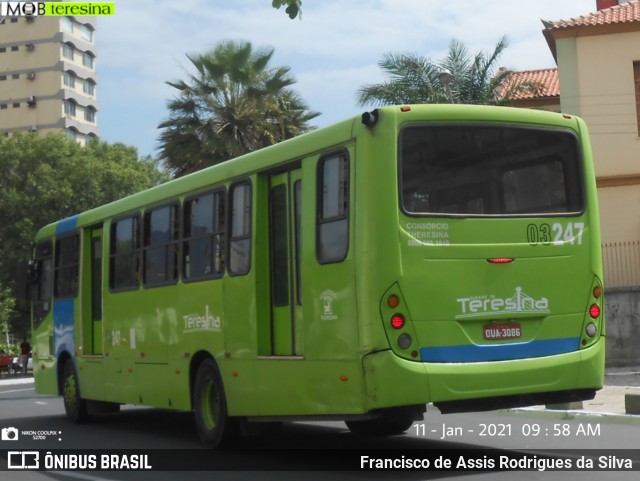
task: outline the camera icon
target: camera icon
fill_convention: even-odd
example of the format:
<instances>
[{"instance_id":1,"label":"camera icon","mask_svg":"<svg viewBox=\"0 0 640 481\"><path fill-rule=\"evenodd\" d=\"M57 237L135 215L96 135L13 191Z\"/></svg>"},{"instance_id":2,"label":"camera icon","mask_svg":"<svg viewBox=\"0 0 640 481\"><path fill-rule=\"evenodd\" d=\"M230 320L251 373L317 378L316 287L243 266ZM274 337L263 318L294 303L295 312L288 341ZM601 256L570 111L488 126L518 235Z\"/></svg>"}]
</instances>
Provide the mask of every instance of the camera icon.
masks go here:
<instances>
[{"instance_id":1,"label":"camera icon","mask_svg":"<svg viewBox=\"0 0 640 481\"><path fill-rule=\"evenodd\" d=\"M9 427L7 428L3 428L1 432L1 437L2 441L17 441L19 436L19 433L17 428L13 427Z\"/></svg>"}]
</instances>

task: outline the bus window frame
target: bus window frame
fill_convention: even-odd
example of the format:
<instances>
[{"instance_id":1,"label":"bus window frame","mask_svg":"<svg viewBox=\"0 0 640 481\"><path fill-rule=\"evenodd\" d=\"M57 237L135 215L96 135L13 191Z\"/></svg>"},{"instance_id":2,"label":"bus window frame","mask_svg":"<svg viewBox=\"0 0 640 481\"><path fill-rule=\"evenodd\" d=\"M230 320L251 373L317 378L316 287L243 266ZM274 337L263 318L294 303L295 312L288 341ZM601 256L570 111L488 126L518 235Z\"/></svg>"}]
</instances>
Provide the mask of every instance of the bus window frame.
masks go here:
<instances>
[{"instance_id":1,"label":"bus window frame","mask_svg":"<svg viewBox=\"0 0 640 481\"><path fill-rule=\"evenodd\" d=\"M318 160L316 174L316 231L315 235L316 241L316 258L319 264L324 265L342 262L347 258L350 247L350 230L351 188L350 184L351 178L351 161L349 152L345 147L322 154ZM344 157L346 164L346 176L345 180L346 190L345 198L347 204L343 214L327 218L323 218L322 213L324 205L323 199L324 166L326 161L336 157ZM328 224L342 221L346 221L346 237L344 249L344 255L324 258L321 255L321 225Z\"/></svg>"},{"instance_id":2,"label":"bus window frame","mask_svg":"<svg viewBox=\"0 0 640 481\"><path fill-rule=\"evenodd\" d=\"M109 253L108 278L109 292L116 293L134 291L138 290L142 284L142 217L140 211L134 211L110 219L109 224ZM114 240L115 229L118 223L128 219L137 219L137 238L138 242L136 247L126 254L127 256L138 255L138 264L135 268L135 281L133 285L122 287L114 287L114 260L119 254L114 251L117 244ZM124 254L120 254L122 257Z\"/></svg>"},{"instance_id":3,"label":"bus window frame","mask_svg":"<svg viewBox=\"0 0 640 481\"><path fill-rule=\"evenodd\" d=\"M227 197L227 220L226 265L226 270L230 277L248 275L251 271L253 259L252 257L253 241L253 218L254 188L250 177L246 177L232 182L229 185ZM240 236L234 237L233 232L233 197L234 189L241 185L248 185L249 189L249 198L248 202L249 206L249 214L248 232ZM232 269L231 257L232 243L249 239L249 246L246 265L245 269L238 271Z\"/></svg>"},{"instance_id":4,"label":"bus window frame","mask_svg":"<svg viewBox=\"0 0 640 481\"><path fill-rule=\"evenodd\" d=\"M53 256L53 280L52 299L72 299L77 297L79 292L80 274L80 258L81 254L80 243L80 232L75 229L55 237ZM59 246L62 242L75 238L76 245L75 248L75 262L62 265L59 264L59 256L61 250ZM62 295L58 294L59 278L61 271L65 271L75 266L75 287L68 292L65 291Z\"/></svg>"},{"instance_id":5,"label":"bus window frame","mask_svg":"<svg viewBox=\"0 0 640 481\"><path fill-rule=\"evenodd\" d=\"M227 237L229 229L228 224L229 217L228 210L228 193L225 185L217 186L216 187L196 192L185 197L182 204L181 227L181 267L180 274L183 283L190 283L223 278L227 268ZM186 268L185 255L185 244L193 239L191 236L187 237L186 232L187 219L186 212L187 206L191 200L212 194L214 198L214 210L216 206L215 200L216 194L221 194L224 203L222 217L224 223L222 232L215 232L209 236L204 236L201 238L220 236L220 241L222 245L221 260L223 265L221 272L214 272L200 276L187 276L185 272ZM215 257L212 259L215 264Z\"/></svg>"},{"instance_id":6,"label":"bus window frame","mask_svg":"<svg viewBox=\"0 0 640 481\"><path fill-rule=\"evenodd\" d=\"M37 329L51 311L53 300L53 290L55 274L54 263L55 265L54 250L54 238L46 238L37 242L34 251L34 260L38 266L38 277L36 282L30 287L32 294L29 296L32 304L33 316L33 329ZM43 267L43 262L48 259L50 263L49 281L48 290L45 282L43 286L44 275L46 271ZM48 244L48 253L42 254L42 246ZM41 310L36 308L36 303L48 306ZM49 292L44 292L45 296L40 297L44 290Z\"/></svg>"},{"instance_id":7,"label":"bus window frame","mask_svg":"<svg viewBox=\"0 0 640 481\"><path fill-rule=\"evenodd\" d=\"M487 122L451 121L428 122L411 122L401 125L397 134L397 156L396 160L398 193L397 197L399 208L403 215L413 218L444 218L461 219L465 218L488 219L542 218L571 218L583 216L587 210L587 190L585 186L584 153L581 135L572 128L554 125L499 122ZM575 143L576 150L577 184L579 191L577 195L579 199L581 208L577 211L569 212L519 214L488 214L413 212L406 209L404 203L403 167L402 150L403 145L402 140L403 132L410 127L433 127L451 126L468 127L505 127L517 129L536 130L556 132L562 132L572 136ZM503 185L499 189L499 195L503 195ZM504 166L499 170L504 173ZM566 172L566 164L564 168Z\"/></svg>"},{"instance_id":8,"label":"bus window frame","mask_svg":"<svg viewBox=\"0 0 640 481\"><path fill-rule=\"evenodd\" d=\"M178 283L181 277L181 273L182 265L181 261L182 247L182 205L178 199L168 201L145 208L142 214L141 219L142 223L140 227L141 235L141 240L140 251L141 257L140 261L141 267L141 283L145 289L174 285ZM147 256L148 252L156 249L164 248L165 260L167 251L171 251L172 245L175 256L175 262L174 269L175 275L172 279L150 282L147 278ZM171 224L177 221L177 236L165 243L151 244L147 245L147 216L151 216L155 212L169 207L170 222L169 229L170 234L174 228ZM164 268L165 276L168 272L168 264L165 263ZM172 211L177 215L177 219L171 219Z\"/></svg>"}]
</instances>

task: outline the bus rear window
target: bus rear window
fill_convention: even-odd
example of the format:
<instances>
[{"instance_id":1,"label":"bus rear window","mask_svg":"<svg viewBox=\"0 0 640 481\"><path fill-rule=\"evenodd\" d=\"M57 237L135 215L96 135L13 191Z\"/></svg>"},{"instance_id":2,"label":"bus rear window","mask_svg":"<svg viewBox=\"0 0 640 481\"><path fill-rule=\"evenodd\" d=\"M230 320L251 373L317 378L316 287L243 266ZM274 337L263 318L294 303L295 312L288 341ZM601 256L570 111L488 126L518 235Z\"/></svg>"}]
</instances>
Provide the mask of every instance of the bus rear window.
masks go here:
<instances>
[{"instance_id":1,"label":"bus rear window","mask_svg":"<svg viewBox=\"0 0 640 481\"><path fill-rule=\"evenodd\" d=\"M401 201L405 213L419 215L515 216L526 215L577 214L583 210L583 202L578 145L576 136L568 131L514 126L483 126L466 124L462 125L427 125L406 127L401 131L400 149Z\"/></svg>"}]
</instances>

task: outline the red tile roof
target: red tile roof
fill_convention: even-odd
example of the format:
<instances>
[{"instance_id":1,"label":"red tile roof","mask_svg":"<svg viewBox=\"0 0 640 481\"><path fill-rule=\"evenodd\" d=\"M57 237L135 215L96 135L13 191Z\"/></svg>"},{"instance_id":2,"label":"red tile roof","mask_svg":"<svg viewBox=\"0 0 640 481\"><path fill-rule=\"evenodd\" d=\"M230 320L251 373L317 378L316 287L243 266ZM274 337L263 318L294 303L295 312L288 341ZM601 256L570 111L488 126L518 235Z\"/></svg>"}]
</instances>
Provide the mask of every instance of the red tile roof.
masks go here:
<instances>
[{"instance_id":1,"label":"red tile roof","mask_svg":"<svg viewBox=\"0 0 640 481\"><path fill-rule=\"evenodd\" d=\"M575 18L550 22L542 21L547 30L554 30L567 28L628 23L640 22L640 0L630 0L630 1L586 15Z\"/></svg>"},{"instance_id":2,"label":"red tile roof","mask_svg":"<svg viewBox=\"0 0 640 481\"><path fill-rule=\"evenodd\" d=\"M558 97L560 94L558 71L556 68L550 68L548 69L522 71L517 71L513 72L510 78L512 84L526 83L535 87L530 91L524 90L512 96L512 100L539 99L553 97Z\"/></svg>"}]
</instances>

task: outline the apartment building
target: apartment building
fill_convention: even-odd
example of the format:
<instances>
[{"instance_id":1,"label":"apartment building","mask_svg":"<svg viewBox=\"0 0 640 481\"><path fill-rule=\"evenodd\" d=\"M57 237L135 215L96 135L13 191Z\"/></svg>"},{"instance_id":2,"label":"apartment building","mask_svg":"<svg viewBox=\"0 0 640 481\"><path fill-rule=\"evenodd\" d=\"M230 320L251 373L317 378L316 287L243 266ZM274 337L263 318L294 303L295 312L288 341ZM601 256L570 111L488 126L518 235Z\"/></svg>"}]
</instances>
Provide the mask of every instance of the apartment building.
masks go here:
<instances>
[{"instance_id":1,"label":"apartment building","mask_svg":"<svg viewBox=\"0 0 640 481\"><path fill-rule=\"evenodd\" d=\"M95 34L96 26L95 17L35 17L12 17L0 18L0 135L9 135L18 131L45 134L52 131L65 131L68 137L84 144L86 140L99 135L97 120L98 105L96 91L97 87Z\"/></svg>"}]
</instances>

